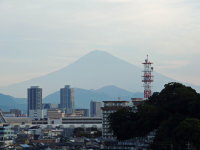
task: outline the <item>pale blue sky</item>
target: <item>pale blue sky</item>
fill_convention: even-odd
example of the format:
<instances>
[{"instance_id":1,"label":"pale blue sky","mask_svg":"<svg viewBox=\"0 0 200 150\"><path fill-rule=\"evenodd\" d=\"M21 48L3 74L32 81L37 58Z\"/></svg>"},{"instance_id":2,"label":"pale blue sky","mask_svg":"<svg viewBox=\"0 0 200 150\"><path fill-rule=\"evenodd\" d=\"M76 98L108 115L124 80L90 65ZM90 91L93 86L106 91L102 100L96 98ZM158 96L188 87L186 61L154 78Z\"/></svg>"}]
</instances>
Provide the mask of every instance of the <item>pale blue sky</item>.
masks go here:
<instances>
[{"instance_id":1,"label":"pale blue sky","mask_svg":"<svg viewBox=\"0 0 200 150\"><path fill-rule=\"evenodd\" d=\"M199 62L200 54L200 0L103 0L10 0L0 0L0 66L1 70L0 75L0 85L7 85L40 76L59 69L73 62L82 56L93 50L104 50L137 66L142 67L141 62L145 59L147 52L150 56L150 59L155 63L154 67L156 71L178 80L195 84L200 85L199 75L200 76Z\"/></svg>"}]
</instances>

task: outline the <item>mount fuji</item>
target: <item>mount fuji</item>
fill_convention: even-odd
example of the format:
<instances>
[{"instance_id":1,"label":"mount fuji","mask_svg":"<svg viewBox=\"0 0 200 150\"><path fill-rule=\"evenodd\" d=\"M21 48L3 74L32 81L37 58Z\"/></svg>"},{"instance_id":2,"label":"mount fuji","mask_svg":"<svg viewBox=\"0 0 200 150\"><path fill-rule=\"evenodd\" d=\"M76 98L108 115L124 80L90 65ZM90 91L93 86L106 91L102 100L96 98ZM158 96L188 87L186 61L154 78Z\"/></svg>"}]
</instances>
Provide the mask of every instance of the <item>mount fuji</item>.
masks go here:
<instances>
[{"instance_id":1,"label":"mount fuji","mask_svg":"<svg viewBox=\"0 0 200 150\"><path fill-rule=\"evenodd\" d=\"M143 90L141 81L142 69L112 55L104 51L93 51L71 64L59 70L40 77L35 78L30 80L15 84L5 87L1 87L0 90L1 93L5 93L17 97L26 97L27 92L27 88L31 86L36 85L40 86L43 90L44 95L46 96L57 91L61 88L68 84L76 88L76 87L86 89L97 89L109 85L113 85L132 92L142 92ZM154 72L155 80L153 84L153 91L159 91L163 88L166 83L170 82L174 82L175 80L167 77L158 73ZM194 87L192 88L200 89L200 87Z\"/></svg>"}]
</instances>

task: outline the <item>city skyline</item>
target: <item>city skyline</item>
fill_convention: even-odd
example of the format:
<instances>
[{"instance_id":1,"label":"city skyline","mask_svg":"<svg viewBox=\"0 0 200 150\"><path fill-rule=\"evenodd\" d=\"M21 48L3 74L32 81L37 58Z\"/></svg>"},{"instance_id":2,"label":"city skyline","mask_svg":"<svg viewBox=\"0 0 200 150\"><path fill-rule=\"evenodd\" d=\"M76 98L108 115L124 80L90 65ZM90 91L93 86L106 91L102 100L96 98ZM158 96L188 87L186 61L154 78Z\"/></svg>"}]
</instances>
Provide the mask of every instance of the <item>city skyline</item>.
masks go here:
<instances>
[{"instance_id":1,"label":"city skyline","mask_svg":"<svg viewBox=\"0 0 200 150\"><path fill-rule=\"evenodd\" d=\"M82 56L96 49L108 52L141 68L143 67L141 63L148 53L153 62L156 71L179 81L191 83L195 85L200 85L200 81L198 79L200 72L197 68L199 63L198 59L200 55L199 46L200 34L200 14L200 2L196 0L173 0L175 1L154 0L150 2L146 0L142 1L120 0L99 0L93 1L89 0L81 1L74 1L70 0L64 1L60 0L42 1L30 1L20 0L16 2L4 0L0 2L1 21L0 28L0 50L1 54L0 59L0 66L2 69L0 76L0 85L3 86L28 80L60 69L72 63Z\"/></svg>"}]
</instances>

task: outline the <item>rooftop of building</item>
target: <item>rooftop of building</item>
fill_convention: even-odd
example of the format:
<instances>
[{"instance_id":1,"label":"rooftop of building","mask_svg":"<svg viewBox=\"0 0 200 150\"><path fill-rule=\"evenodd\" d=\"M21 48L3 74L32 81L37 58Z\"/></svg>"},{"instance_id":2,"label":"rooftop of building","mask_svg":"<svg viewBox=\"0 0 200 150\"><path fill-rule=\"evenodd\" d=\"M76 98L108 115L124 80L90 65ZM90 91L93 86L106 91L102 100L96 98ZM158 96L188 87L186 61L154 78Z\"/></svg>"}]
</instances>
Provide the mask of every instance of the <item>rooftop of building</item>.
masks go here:
<instances>
[{"instance_id":1,"label":"rooftop of building","mask_svg":"<svg viewBox=\"0 0 200 150\"><path fill-rule=\"evenodd\" d=\"M111 106L109 107L101 107L102 110L118 110L123 108L130 107L128 106L124 107L126 106Z\"/></svg>"},{"instance_id":2,"label":"rooftop of building","mask_svg":"<svg viewBox=\"0 0 200 150\"><path fill-rule=\"evenodd\" d=\"M143 101L145 99L141 98L131 98L132 101Z\"/></svg>"},{"instance_id":3,"label":"rooftop of building","mask_svg":"<svg viewBox=\"0 0 200 150\"><path fill-rule=\"evenodd\" d=\"M72 119L77 120L75 119L79 120L78 119L84 120L85 118L85 120L90 119L103 119L100 117L65 117L62 119Z\"/></svg>"},{"instance_id":4,"label":"rooftop of building","mask_svg":"<svg viewBox=\"0 0 200 150\"><path fill-rule=\"evenodd\" d=\"M39 86L32 86L29 88L39 88Z\"/></svg>"},{"instance_id":5,"label":"rooftop of building","mask_svg":"<svg viewBox=\"0 0 200 150\"><path fill-rule=\"evenodd\" d=\"M102 101L105 103L111 103L109 102L116 103L123 103L128 102L129 104L129 101Z\"/></svg>"},{"instance_id":6,"label":"rooftop of building","mask_svg":"<svg viewBox=\"0 0 200 150\"><path fill-rule=\"evenodd\" d=\"M7 121L7 123L31 123L31 119L27 117L5 117L5 118Z\"/></svg>"}]
</instances>

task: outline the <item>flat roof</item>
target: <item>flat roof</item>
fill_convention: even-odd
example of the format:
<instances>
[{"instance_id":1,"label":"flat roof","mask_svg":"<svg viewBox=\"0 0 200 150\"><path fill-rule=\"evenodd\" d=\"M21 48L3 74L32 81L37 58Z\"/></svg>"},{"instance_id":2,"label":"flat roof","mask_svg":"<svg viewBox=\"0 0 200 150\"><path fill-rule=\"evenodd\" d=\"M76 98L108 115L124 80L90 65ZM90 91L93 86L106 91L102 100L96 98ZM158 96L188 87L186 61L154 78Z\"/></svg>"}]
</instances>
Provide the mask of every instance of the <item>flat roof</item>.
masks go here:
<instances>
[{"instance_id":1,"label":"flat roof","mask_svg":"<svg viewBox=\"0 0 200 150\"><path fill-rule=\"evenodd\" d=\"M5 118L7 121L7 123L20 123L24 122L27 123L31 123L31 119L27 117L5 117Z\"/></svg>"},{"instance_id":2,"label":"flat roof","mask_svg":"<svg viewBox=\"0 0 200 150\"><path fill-rule=\"evenodd\" d=\"M103 101L105 104L105 102L109 102L120 103L127 102L131 102L129 101Z\"/></svg>"}]
</instances>

